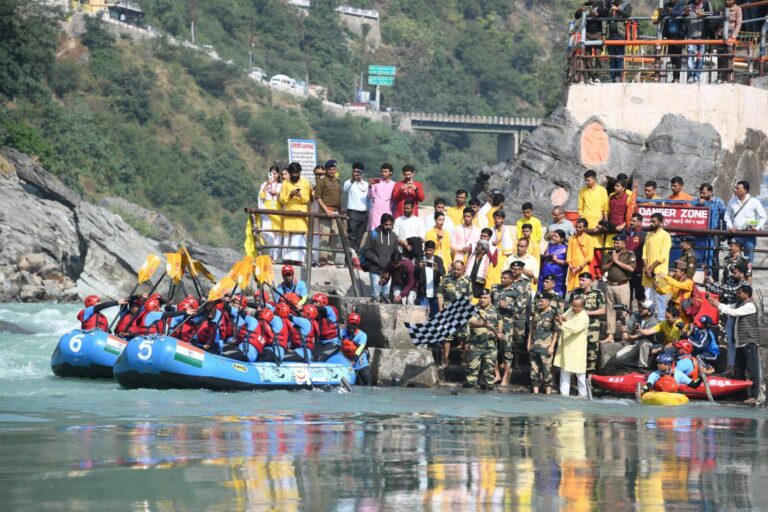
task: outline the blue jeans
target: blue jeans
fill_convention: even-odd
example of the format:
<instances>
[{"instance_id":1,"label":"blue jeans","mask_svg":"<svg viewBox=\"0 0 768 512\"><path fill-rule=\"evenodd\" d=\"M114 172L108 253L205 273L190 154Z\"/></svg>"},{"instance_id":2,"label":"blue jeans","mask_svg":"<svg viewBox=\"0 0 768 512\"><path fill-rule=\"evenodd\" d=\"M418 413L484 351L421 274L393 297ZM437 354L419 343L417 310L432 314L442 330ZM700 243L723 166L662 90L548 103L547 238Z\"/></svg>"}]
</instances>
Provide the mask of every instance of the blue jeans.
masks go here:
<instances>
[{"instance_id":1,"label":"blue jeans","mask_svg":"<svg viewBox=\"0 0 768 512\"><path fill-rule=\"evenodd\" d=\"M370 279L371 291L371 298L375 300L380 300L387 301L389 298L391 280L382 286L379 283L380 277L380 273L370 272L369 275Z\"/></svg>"},{"instance_id":2,"label":"blue jeans","mask_svg":"<svg viewBox=\"0 0 768 512\"><path fill-rule=\"evenodd\" d=\"M736 352L734 335L735 321L735 317L727 316L726 325L726 335L728 351L727 358L727 366L730 370L734 367L736 356Z\"/></svg>"},{"instance_id":3,"label":"blue jeans","mask_svg":"<svg viewBox=\"0 0 768 512\"><path fill-rule=\"evenodd\" d=\"M425 297L421 297L420 304L423 306L429 306L429 318L433 318L437 314L438 310L438 303L436 297L429 298Z\"/></svg>"},{"instance_id":4,"label":"blue jeans","mask_svg":"<svg viewBox=\"0 0 768 512\"><path fill-rule=\"evenodd\" d=\"M735 237L735 239L741 242L743 247L743 251L745 255L749 258L750 263L753 263L754 255L754 250L756 246L756 237L750 236L742 236L740 237Z\"/></svg>"},{"instance_id":5,"label":"blue jeans","mask_svg":"<svg viewBox=\"0 0 768 512\"><path fill-rule=\"evenodd\" d=\"M612 81L621 81L624 64L624 51L626 49L622 46L608 46L608 52L610 56L610 77Z\"/></svg>"},{"instance_id":6,"label":"blue jeans","mask_svg":"<svg viewBox=\"0 0 768 512\"><path fill-rule=\"evenodd\" d=\"M691 45L687 45L688 61L687 67L688 67L687 75L689 79L693 78L698 82L700 78L700 73L704 63L703 55L705 51L705 45L701 44L695 44Z\"/></svg>"}]
</instances>

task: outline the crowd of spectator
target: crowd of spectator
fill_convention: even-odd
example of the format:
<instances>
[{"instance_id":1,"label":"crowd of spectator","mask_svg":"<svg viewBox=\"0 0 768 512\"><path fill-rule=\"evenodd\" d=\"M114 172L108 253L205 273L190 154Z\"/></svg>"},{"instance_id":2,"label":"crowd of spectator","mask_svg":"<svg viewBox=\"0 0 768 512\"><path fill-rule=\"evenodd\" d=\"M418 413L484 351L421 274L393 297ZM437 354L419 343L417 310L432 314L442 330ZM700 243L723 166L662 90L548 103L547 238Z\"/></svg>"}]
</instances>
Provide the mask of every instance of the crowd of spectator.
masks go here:
<instances>
[{"instance_id":1,"label":"crowd of spectator","mask_svg":"<svg viewBox=\"0 0 768 512\"><path fill-rule=\"evenodd\" d=\"M382 164L378 178L365 178L365 165L355 162L350 180L339 181L335 161L331 160L317 170L314 188L301 176L298 164L290 164L286 181L274 167L261 188L260 205L266 208L309 211L313 202L330 218L345 213L347 229L342 232L370 280L370 301L426 306L431 317L464 296L477 305L478 314L446 344L438 362L447 367L452 345L461 349L471 385L508 384L510 370L524 354L532 361L531 383L536 390L550 391L552 365L559 365L563 379L575 375L580 394L584 376L597 370L601 343L618 341L629 344L618 359L640 368L649 366L654 355L701 328L702 298L698 286L713 293L706 299L710 309L722 312L729 347L728 372L737 374L747 363L737 364L738 342L735 308L740 307L738 290L749 288L756 238L747 232L763 229L767 216L760 200L750 194L750 183L738 180L727 203L715 196L712 183L700 184L697 199L686 192L682 177L671 178L669 197L659 197L654 180L631 188L627 175L606 178L604 187L593 170L585 172L576 212L566 212L561 205L552 208L550 223L538 217L532 203L524 203L515 219L506 207L503 193L492 189L483 205L464 189L457 189L453 206L445 198L435 198L433 212L417 214L426 197L423 184L415 180L415 168L404 166L401 181L394 181L392 165ZM722 263L714 259L715 236L672 236L665 227L664 209L676 205L708 208L708 228L735 232L728 241L729 253ZM283 250L282 259L302 263L307 233L306 219L263 214L260 228L281 226L288 249ZM318 263L330 263L322 249L333 246L335 223L321 223ZM647 220L638 211L638 204L659 207ZM711 268L722 267L722 281L713 282ZM274 243L281 235L272 231L269 236ZM570 383L562 382L561 391L569 389Z\"/></svg>"},{"instance_id":2,"label":"crowd of spectator","mask_svg":"<svg viewBox=\"0 0 768 512\"><path fill-rule=\"evenodd\" d=\"M688 42L684 45L672 44L662 47L669 59L673 84L680 81L682 64L684 58L687 83L700 83L703 66L708 54L717 53L717 82L730 82L733 78L733 57L736 42L742 28L742 10L735 0L725 0L721 10L713 9L711 0L665 0L658 9L653 12L652 21L658 28L663 39ZM637 28L630 20L633 11L630 0L587 0L576 10L575 19L580 20L586 13L585 42L606 41L618 41L637 38ZM608 79L612 82L623 82L625 45L607 45L609 68L607 75L602 71L601 46L590 46L586 48L589 56L583 60L583 68L576 80L588 83L599 83ZM710 46L702 42L715 39L727 40L725 44Z\"/></svg>"}]
</instances>

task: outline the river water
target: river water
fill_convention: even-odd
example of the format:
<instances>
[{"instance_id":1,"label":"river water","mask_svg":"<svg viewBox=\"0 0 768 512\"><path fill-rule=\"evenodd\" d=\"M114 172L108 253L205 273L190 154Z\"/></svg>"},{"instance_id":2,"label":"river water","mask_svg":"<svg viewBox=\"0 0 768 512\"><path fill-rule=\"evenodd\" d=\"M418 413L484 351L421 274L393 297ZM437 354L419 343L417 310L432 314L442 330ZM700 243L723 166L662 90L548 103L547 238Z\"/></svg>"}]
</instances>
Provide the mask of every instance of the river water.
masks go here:
<instances>
[{"instance_id":1,"label":"river water","mask_svg":"<svg viewBox=\"0 0 768 512\"><path fill-rule=\"evenodd\" d=\"M74 327L75 306L0 304L0 318L31 329L35 335L0 334L0 510L327 510L331 511L438 510L768 510L768 432L765 410L697 403L676 408L652 408L617 399L589 402L567 398L461 391L455 396L445 389L357 389L352 393L332 391L214 393L206 391L123 390L114 382L59 379L50 374L49 359L59 335Z\"/></svg>"}]
</instances>

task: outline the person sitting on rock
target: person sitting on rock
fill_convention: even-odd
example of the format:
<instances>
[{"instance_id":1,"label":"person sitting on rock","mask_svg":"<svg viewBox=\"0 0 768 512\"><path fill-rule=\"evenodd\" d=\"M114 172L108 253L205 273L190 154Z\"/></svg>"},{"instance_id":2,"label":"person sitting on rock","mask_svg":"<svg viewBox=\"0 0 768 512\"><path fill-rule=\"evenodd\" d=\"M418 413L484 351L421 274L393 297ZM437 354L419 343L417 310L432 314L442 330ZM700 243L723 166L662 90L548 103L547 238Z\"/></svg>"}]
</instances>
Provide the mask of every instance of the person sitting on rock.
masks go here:
<instances>
[{"instance_id":1,"label":"person sitting on rock","mask_svg":"<svg viewBox=\"0 0 768 512\"><path fill-rule=\"evenodd\" d=\"M279 297L292 292L301 298L300 304L304 304L308 297L308 291L306 283L300 279L294 277L294 267L291 265L284 265L281 272L283 281L276 286Z\"/></svg>"},{"instance_id":2,"label":"person sitting on rock","mask_svg":"<svg viewBox=\"0 0 768 512\"><path fill-rule=\"evenodd\" d=\"M344 355L353 362L354 368L357 372L356 384L366 386L372 385L371 373L367 350L367 334L359 328L361 321L360 315L355 312L348 314L346 327L341 330L341 335L342 341L341 350Z\"/></svg>"},{"instance_id":3,"label":"person sitting on rock","mask_svg":"<svg viewBox=\"0 0 768 512\"><path fill-rule=\"evenodd\" d=\"M657 334L644 335L639 331L644 330L650 330L658 324L658 320L655 315L655 303L650 300L645 300L639 304L639 311L631 316L627 322L627 333L624 339L635 342L634 344L621 348L617 353L614 360L616 364L627 367L644 371L648 368L650 357L651 346L655 343Z\"/></svg>"},{"instance_id":4,"label":"person sitting on rock","mask_svg":"<svg viewBox=\"0 0 768 512\"><path fill-rule=\"evenodd\" d=\"M416 280L415 265L400 252L396 251L392 255L389 263L384 272L391 277L392 283L391 287L393 297L392 302L395 304L403 304L414 305L416 301L417 291Z\"/></svg>"},{"instance_id":5,"label":"person sitting on rock","mask_svg":"<svg viewBox=\"0 0 768 512\"><path fill-rule=\"evenodd\" d=\"M84 301L84 309L77 313L77 318L81 325L80 328L85 331L96 330L107 331L109 327L109 323L106 317L100 313L103 310L114 306L127 304L127 299L121 299L117 301L109 301L100 303L100 297L96 295L88 295Z\"/></svg>"}]
</instances>

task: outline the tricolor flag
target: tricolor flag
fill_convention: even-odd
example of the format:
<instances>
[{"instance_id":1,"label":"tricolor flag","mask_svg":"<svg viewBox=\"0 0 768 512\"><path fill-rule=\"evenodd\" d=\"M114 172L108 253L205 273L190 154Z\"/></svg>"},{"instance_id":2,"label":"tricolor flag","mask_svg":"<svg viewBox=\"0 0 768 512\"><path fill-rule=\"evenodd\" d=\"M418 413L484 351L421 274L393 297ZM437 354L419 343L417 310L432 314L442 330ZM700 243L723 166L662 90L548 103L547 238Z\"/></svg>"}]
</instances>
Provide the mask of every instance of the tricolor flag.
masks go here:
<instances>
[{"instance_id":1,"label":"tricolor flag","mask_svg":"<svg viewBox=\"0 0 768 512\"><path fill-rule=\"evenodd\" d=\"M105 351L118 356L122 353L127 343L126 341L120 338L110 335L109 335L105 344L104 349Z\"/></svg>"},{"instance_id":2,"label":"tricolor flag","mask_svg":"<svg viewBox=\"0 0 768 512\"><path fill-rule=\"evenodd\" d=\"M204 351L186 343L178 341L174 358L175 360L198 368L202 368L205 355Z\"/></svg>"}]
</instances>

